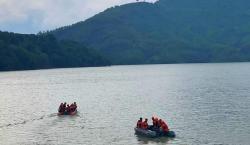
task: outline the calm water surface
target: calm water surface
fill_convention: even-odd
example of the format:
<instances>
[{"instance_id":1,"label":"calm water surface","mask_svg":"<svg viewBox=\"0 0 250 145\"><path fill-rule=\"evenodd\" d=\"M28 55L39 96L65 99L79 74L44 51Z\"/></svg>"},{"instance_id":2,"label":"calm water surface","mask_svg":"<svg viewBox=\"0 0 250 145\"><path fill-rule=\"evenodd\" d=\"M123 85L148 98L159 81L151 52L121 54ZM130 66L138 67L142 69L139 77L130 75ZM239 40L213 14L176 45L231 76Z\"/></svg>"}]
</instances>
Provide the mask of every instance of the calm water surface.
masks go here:
<instances>
[{"instance_id":1,"label":"calm water surface","mask_svg":"<svg viewBox=\"0 0 250 145\"><path fill-rule=\"evenodd\" d=\"M29 71L7 72L0 72L0 144L7 145L25 144L30 145L34 144L69 145L77 144L96 145L130 145L143 144L154 145L158 144L162 145L169 144L237 144L247 145L250 141L250 63L227 63L223 64L190 64L166 65L122 66L91 68L61 69ZM156 115L168 122L170 128L176 132L177 136L175 139L159 138L161 139L149 139L134 135L133 127L140 116L150 118L152 115ZM79 109L78 116L68 117L58 117L56 114L59 103L65 101L70 102L77 101Z\"/></svg>"}]
</instances>

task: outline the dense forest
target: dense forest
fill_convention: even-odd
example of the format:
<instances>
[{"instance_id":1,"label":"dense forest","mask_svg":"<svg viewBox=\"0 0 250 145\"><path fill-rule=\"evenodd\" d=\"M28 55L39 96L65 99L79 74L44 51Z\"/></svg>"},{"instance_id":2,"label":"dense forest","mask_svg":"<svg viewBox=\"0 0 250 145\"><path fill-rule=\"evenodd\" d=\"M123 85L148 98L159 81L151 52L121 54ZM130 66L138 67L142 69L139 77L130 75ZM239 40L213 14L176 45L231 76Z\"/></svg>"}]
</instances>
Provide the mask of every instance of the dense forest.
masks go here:
<instances>
[{"instance_id":1,"label":"dense forest","mask_svg":"<svg viewBox=\"0 0 250 145\"><path fill-rule=\"evenodd\" d=\"M100 66L114 64L144 64L167 63L185 63L208 62L233 62L250 61L250 1L246 0L211 0L207 1L203 0L190 0L186 1L180 0L160 0L155 3L139 2L113 7L106 10L85 21L51 31L46 33L32 34L19 34L4 32L0 32L0 70L12 70L35 69L63 67L73 67Z\"/></svg>"},{"instance_id":2,"label":"dense forest","mask_svg":"<svg viewBox=\"0 0 250 145\"><path fill-rule=\"evenodd\" d=\"M155 63L212 62L250 61L250 1L246 0L186 0L160 0L155 3L148 3L144 2L134 3L113 7L106 10L83 22L81 22L65 27L57 29L51 32L57 38L61 40L71 40L83 43L90 47L96 48L99 51L114 64L132 64Z\"/></svg>"},{"instance_id":3,"label":"dense forest","mask_svg":"<svg viewBox=\"0 0 250 145\"><path fill-rule=\"evenodd\" d=\"M42 34L35 35L19 34L4 32L0 32L0 71L13 70L38 69L48 68L63 67L77 67L94 66L98 66L109 65L109 61L102 57L98 52L93 49L86 48L81 44L71 41L58 41L53 35L49 34Z\"/></svg>"}]
</instances>

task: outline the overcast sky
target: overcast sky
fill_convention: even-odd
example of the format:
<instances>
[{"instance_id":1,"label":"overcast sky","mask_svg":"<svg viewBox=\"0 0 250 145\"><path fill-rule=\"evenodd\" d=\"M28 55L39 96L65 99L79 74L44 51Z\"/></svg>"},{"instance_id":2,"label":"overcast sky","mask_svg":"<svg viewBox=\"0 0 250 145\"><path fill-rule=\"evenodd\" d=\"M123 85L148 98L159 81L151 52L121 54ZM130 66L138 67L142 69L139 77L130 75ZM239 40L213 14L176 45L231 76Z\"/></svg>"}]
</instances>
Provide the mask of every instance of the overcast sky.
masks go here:
<instances>
[{"instance_id":1,"label":"overcast sky","mask_svg":"<svg viewBox=\"0 0 250 145\"><path fill-rule=\"evenodd\" d=\"M8 31L22 33L36 33L40 31L49 30L63 26L75 23L79 21L82 21L110 7L127 3L135 2L137 0L0 0L0 31ZM156 0L145 0L149 2L153 2Z\"/></svg>"}]
</instances>

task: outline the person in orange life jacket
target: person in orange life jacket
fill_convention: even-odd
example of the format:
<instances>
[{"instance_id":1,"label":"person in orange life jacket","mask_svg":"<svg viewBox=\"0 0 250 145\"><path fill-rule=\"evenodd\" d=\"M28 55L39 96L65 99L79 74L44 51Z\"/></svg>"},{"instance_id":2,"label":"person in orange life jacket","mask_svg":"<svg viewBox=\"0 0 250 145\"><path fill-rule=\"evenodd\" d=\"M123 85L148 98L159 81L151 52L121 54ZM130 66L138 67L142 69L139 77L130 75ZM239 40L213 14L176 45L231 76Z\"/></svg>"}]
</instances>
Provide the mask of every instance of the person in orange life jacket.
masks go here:
<instances>
[{"instance_id":1,"label":"person in orange life jacket","mask_svg":"<svg viewBox=\"0 0 250 145\"><path fill-rule=\"evenodd\" d=\"M152 117L153 125L153 127L157 128L156 127L158 128L159 127L159 123L158 118L154 117Z\"/></svg>"},{"instance_id":2,"label":"person in orange life jacket","mask_svg":"<svg viewBox=\"0 0 250 145\"><path fill-rule=\"evenodd\" d=\"M67 111L66 110L66 102L64 102L62 108L63 112Z\"/></svg>"},{"instance_id":3,"label":"person in orange life jacket","mask_svg":"<svg viewBox=\"0 0 250 145\"><path fill-rule=\"evenodd\" d=\"M58 110L59 113L62 113L66 110L63 108L63 103L61 103Z\"/></svg>"},{"instance_id":4,"label":"person in orange life jacket","mask_svg":"<svg viewBox=\"0 0 250 145\"><path fill-rule=\"evenodd\" d=\"M157 125L155 124L156 122L155 123L155 118L153 116L152 119L153 126Z\"/></svg>"},{"instance_id":5,"label":"person in orange life jacket","mask_svg":"<svg viewBox=\"0 0 250 145\"><path fill-rule=\"evenodd\" d=\"M137 122L137 128L142 128L142 118L140 118Z\"/></svg>"},{"instance_id":6,"label":"person in orange life jacket","mask_svg":"<svg viewBox=\"0 0 250 145\"><path fill-rule=\"evenodd\" d=\"M74 106L75 111L77 109L77 105L75 101L73 104Z\"/></svg>"},{"instance_id":7,"label":"person in orange life jacket","mask_svg":"<svg viewBox=\"0 0 250 145\"><path fill-rule=\"evenodd\" d=\"M169 129L166 123L160 119L159 122L160 127L163 132L165 133L169 131Z\"/></svg>"},{"instance_id":8,"label":"person in orange life jacket","mask_svg":"<svg viewBox=\"0 0 250 145\"><path fill-rule=\"evenodd\" d=\"M66 111L68 113L70 113L71 112L69 104L67 104Z\"/></svg>"},{"instance_id":9,"label":"person in orange life jacket","mask_svg":"<svg viewBox=\"0 0 250 145\"><path fill-rule=\"evenodd\" d=\"M169 129L166 123L164 121L161 126L161 128L165 134L166 133L170 130Z\"/></svg>"},{"instance_id":10,"label":"person in orange life jacket","mask_svg":"<svg viewBox=\"0 0 250 145\"><path fill-rule=\"evenodd\" d=\"M162 119L159 119L158 124L159 127L161 127L162 123Z\"/></svg>"},{"instance_id":11,"label":"person in orange life jacket","mask_svg":"<svg viewBox=\"0 0 250 145\"><path fill-rule=\"evenodd\" d=\"M148 122L147 124L148 119L146 118L144 122L142 124L142 128L144 129L148 129Z\"/></svg>"},{"instance_id":12,"label":"person in orange life jacket","mask_svg":"<svg viewBox=\"0 0 250 145\"><path fill-rule=\"evenodd\" d=\"M160 127L160 125L159 120L160 119L156 118L156 124L159 129Z\"/></svg>"},{"instance_id":13,"label":"person in orange life jacket","mask_svg":"<svg viewBox=\"0 0 250 145\"><path fill-rule=\"evenodd\" d=\"M70 112L74 112L75 109L73 108L75 108L73 103L68 107L70 108Z\"/></svg>"},{"instance_id":14,"label":"person in orange life jacket","mask_svg":"<svg viewBox=\"0 0 250 145\"><path fill-rule=\"evenodd\" d=\"M67 103L65 102L64 101L63 107L64 111L66 111L66 107Z\"/></svg>"}]
</instances>

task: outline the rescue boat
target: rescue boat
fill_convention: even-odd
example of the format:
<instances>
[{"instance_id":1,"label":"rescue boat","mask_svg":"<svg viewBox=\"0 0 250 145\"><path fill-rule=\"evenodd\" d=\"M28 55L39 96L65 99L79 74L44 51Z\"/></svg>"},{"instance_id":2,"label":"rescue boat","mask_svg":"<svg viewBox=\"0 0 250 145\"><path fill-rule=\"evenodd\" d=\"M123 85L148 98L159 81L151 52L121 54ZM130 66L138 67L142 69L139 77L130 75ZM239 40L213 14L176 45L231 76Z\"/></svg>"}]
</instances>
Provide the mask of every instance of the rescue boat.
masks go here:
<instances>
[{"instance_id":1,"label":"rescue boat","mask_svg":"<svg viewBox=\"0 0 250 145\"><path fill-rule=\"evenodd\" d=\"M165 137L174 138L176 135L174 131L168 131L167 133L159 132L161 131L156 131L148 129L144 129L135 127L134 129L136 134L141 135L152 138L163 137Z\"/></svg>"},{"instance_id":2,"label":"rescue boat","mask_svg":"<svg viewBox=\"0 0 250 145\"><path fill-rule=\"evenodd\" d=\"M64 115L71 115L72 116L77 114L77 110L73 111L75 112L66 113L68 112L58 112L58 114L59 116Z\"/></svg>"}]
</instances>

